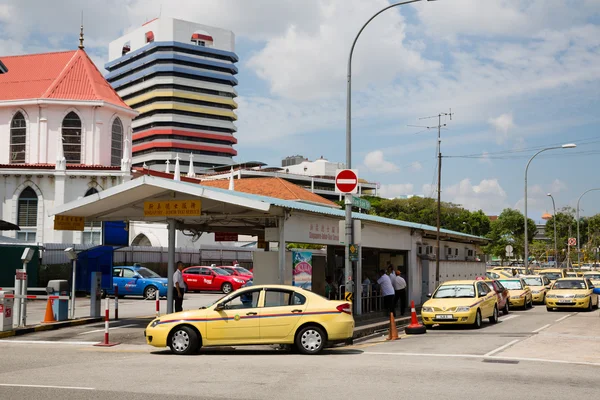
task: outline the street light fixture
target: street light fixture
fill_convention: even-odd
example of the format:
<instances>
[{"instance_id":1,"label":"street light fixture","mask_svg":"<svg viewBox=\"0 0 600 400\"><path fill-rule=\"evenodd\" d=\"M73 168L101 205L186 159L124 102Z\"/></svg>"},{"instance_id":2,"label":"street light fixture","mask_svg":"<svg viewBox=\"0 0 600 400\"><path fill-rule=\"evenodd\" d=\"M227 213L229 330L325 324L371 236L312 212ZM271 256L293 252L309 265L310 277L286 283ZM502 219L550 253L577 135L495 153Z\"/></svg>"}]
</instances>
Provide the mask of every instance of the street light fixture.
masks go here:
<instances>
[{"instance_id":1,"label":"street light fixture","mask_svg":"<svg viewBox=\"0 0 600 400\"><path fill-rule=\"evenodd\" d=\"M556 217L557 217L556 212L555 201L551 193L549 193L546 195L552 199L553 206L553 210L554 234L554 247L555 255L554 257L555 267L558 267L558 263L557 242L557 238Z\"/></svg>"},{"instance_id":2,"label":"street light fixture","mask_svg":"<svg viewBox=\"0 0 600 400\"><path fill-rule=\"evenodd\" d=\"M389 9L400 6L418 2L425 0L408 0L403 2L392 4L383 8L368 19L358 32L351 46L348 59L347 74L347 93L346 116L346 169L351 169L351 94L352 58L355 46L359 37L368 24L379 15ZM350 261L350 251L349 247L353 240L352 221L352 194L345 194L345 201L345 283L346 291L350 291L352 283L350 279L352 275L352 261ZM355 304L360 304L360 297L361 291L357 289L356 294ZM426 0L427 1L436 1L434 0Z\"/></svg>"},{"instance_id":3,"label":"street light fixture","mask_svg":"<svg viewBox=\"0 0 600 400\"><path fill-rule=\"evenodd\" d=\"M595 188L587 190L583 193L582 193L577 202L576 216L577 222L577 253L578 267L581 268L580 259L580 217L579 212L580 208L579 207L581 198L586 194L592 191L596 191L600 190L600 188Z\"/></svg>"},{"instance_id":4,"label":"street light fixture","mask_svg":"<svg viewBox=\"0 0 600 400\"><path fill-rule=\"evenodd\" d=\"M527 203L527 175L529 166L533 159L538 155L543 152L556 149L566 149L577 148L576 144L570 143L559 146L545 148L539 151L532 156L529 160L526 166L525 173L524 201L524 263L526 267L529 265L528 244L528 226Z\"/></svg>"}]
</instances>

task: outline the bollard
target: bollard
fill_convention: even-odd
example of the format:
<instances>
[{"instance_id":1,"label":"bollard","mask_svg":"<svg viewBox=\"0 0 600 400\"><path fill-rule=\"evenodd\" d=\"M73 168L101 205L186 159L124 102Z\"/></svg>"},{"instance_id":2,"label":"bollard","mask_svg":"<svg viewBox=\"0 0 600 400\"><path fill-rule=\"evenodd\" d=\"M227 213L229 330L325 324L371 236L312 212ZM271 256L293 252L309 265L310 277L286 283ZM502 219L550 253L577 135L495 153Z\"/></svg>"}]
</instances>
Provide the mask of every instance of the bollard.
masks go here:
<instances>
[{"instance_id":1,"label":"bollard","mask_svg":"<svg viewBox=\"0 0 600 400\"><path fill-rule=\"evenodd\" d=\"M160 315L160 307L159 292L157 289L156 294L156 317L159 317Z\"/></svg>"},{"instance_id":2,"label":"bollard","mask_svg":"<svg viewBox=\"0 0 600 400\"><path fill-rule=\"evenodd\" d=\"M118 343L110 343L109 340L109 299L107 295L105 303L105 327L104 338L104 342L99 343L94 345L95 346L106 347L110 347L120 344Z\"/></svg>"},{"instance_id":3,"label":"bollard","mask_svg":"<svg viewBox=\"0 0 600 400\"><path fill-rule=\"evenodd\" d=\"M114 318L116 320L118 320L118 285L114 285L114 300L115 307Z\"/></svg>"}]
</instances>

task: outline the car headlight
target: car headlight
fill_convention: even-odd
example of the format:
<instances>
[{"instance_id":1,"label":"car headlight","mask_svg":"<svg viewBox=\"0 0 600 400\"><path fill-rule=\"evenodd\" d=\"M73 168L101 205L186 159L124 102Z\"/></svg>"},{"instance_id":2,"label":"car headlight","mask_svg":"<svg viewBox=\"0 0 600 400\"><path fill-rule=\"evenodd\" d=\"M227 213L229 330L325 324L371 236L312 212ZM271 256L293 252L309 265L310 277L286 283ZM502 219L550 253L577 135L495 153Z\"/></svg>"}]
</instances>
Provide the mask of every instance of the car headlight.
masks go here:
<instances>
[{"instance_id":1,"label":"car headlight","mask_svg":"<svg viewBox=\"0 0 600 400\"><path fill-rule=\"evenodd\" d=\"M155 319L150 325L151 328L152 326L152 328L156 326L160 323L160 320L159 319Z\"/></svg>"},{"instance_id":2,"label":"car headlight","mask_svg":"<svg viewBox=\"0 0 600 400\"><path fill-rule=\"evenodd\" d=\"M239 283L245 283L245 281L237 278L234 278L233 281Z\"/></svg>"},{"instance_id":3,"label":"car headlight","mask_svg":"<svg viewBox=\"0 0 600 400\"><path fill-rule=\"evenodd\" d=\"M471 307L467 306L461 306L456 308L456 312L466 312L470 311Z\"/></svg>"},{"instance_id":4,"label":"car headlight","mask_svg":"<svg viewBox=\"0 0 600 400\"><path fill-rule=\"evenodd\" d=\"M574 296L576 297L574 298L585 298L589 296L586 294L578 294Z\"/></svg>"},{"instance_id":5,"label":"car headlight","mask_svg":"<svg viewBox=\"0 0 600 400\"><path fill-rule=\"evenodd\" d=\"M422 307L422 312L431 312L435 311L433 309L433 307Z\"/></svg>"},{"instance_id":6,"label":"car headlight","mask_svg":"<svg viewBox=\"0 0 600 400\"><path fill-rule=\"evenodd\" d=\"M163 283L163 287L168 287L168 283Z\"/></svg>"}]
</instances>

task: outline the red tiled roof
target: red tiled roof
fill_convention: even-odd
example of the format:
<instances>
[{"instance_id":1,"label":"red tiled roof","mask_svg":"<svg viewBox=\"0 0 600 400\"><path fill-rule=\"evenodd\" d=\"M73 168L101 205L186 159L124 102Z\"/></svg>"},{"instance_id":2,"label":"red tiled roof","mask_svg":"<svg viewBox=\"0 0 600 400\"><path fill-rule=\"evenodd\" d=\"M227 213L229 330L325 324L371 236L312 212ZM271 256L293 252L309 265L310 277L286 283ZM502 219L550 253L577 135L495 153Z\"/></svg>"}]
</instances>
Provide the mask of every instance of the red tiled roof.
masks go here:
<instances>
[{"instance_id":1,"label":"red tiled roof","mask_svg":"<svg viewBox=\"0 0 600 400\"><path fill-rule=\"evenodd\" d=\"M85 51L81 50L5 57L2 58L9 71L0 75L0 101L38 99L48 99L102 101L129 109L96 67Z\"/></svg>"}]
</instances>

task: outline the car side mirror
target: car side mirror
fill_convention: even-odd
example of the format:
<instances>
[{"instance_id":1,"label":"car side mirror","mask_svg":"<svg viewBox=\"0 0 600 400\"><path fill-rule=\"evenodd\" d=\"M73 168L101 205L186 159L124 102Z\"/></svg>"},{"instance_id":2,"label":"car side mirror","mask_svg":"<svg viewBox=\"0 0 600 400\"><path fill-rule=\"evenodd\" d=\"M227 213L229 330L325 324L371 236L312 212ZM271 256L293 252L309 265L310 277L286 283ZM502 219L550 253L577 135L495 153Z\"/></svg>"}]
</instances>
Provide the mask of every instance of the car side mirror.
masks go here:
<instances>
[{"instance_id":1,"label":"car side mirror","mask_svg":"<svg viewBox=\"0 0 600 400\"><path fill-rule=\"evenodd\" d=\"M136 280L141 278L141 276L137 274L135 276L134 274L134 279L136 279Z\"/></svg>"},{"instance_id":2,"label":"car side mirror","mask_svg":"<svg viewBox=\"0 0 600 400\"><path fill-rule=\"evenodd\" d=\"M545 287L546 289L550 289L551 287L551 285L546 285Z\"/></svg>"},{"instance_id":3,"label":"car side mirror","mask_svg":"<svg viewBox=\"0 0 600 400\"><path fill-rule=\"evenodd\" d=\"M430 294L429 292L426 296L426 297L431 298L432 296L431 292Z\"/></svg>"},{"instance_id":4,"label":"car side mirror","mask_svg":"<svg viewBox=\"0 0 600 400\"><path fill-rule=\"evenodd\" d=\"M216 311L221 311L225 309L225 304L223 303L218 303L216 307L215 308Z\"/></svg>"}]
</instances>

